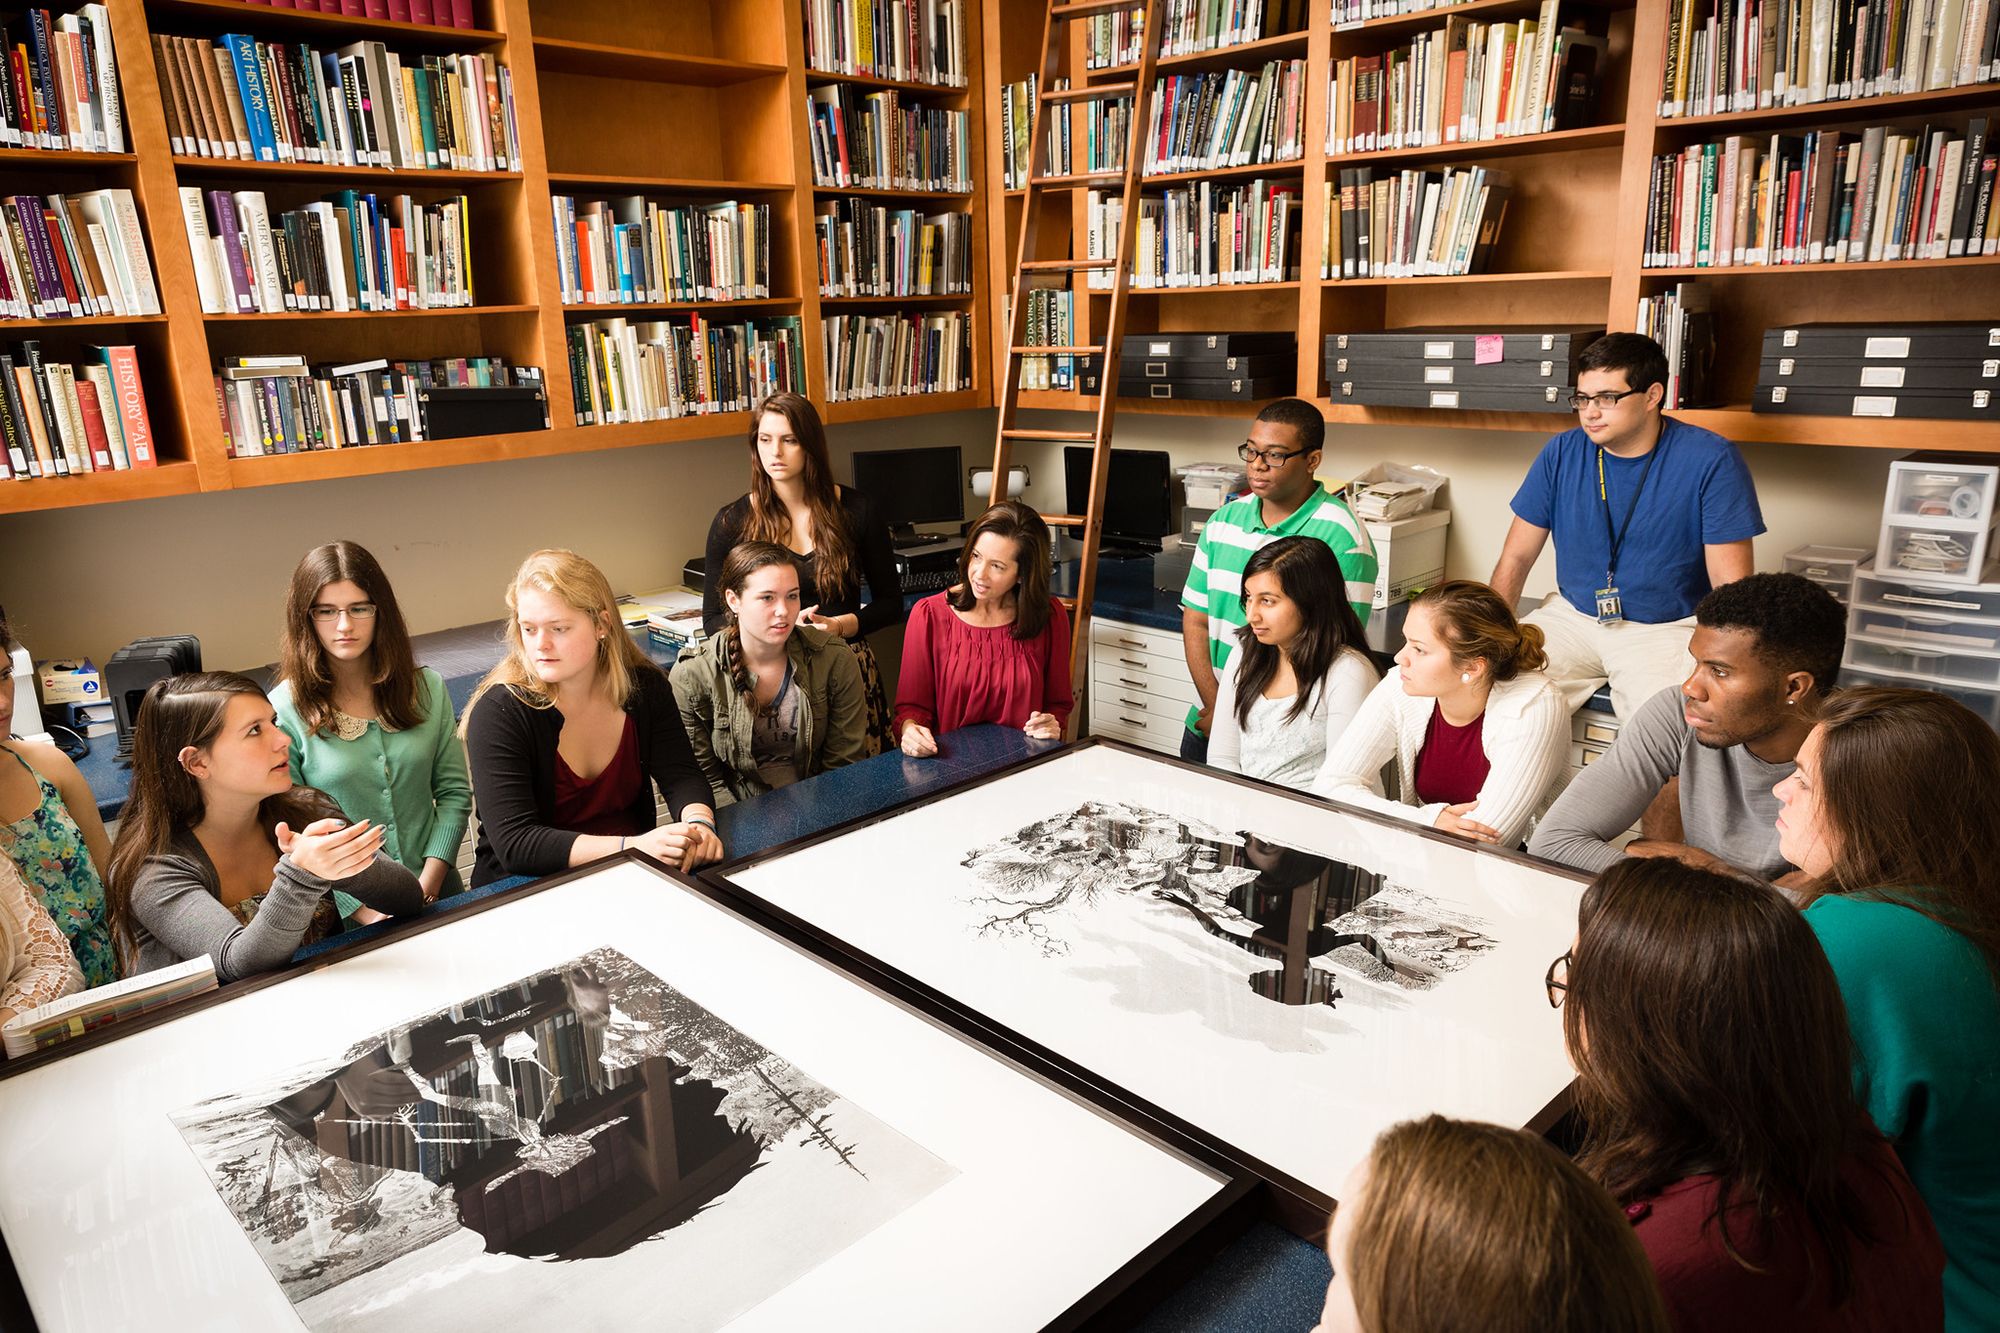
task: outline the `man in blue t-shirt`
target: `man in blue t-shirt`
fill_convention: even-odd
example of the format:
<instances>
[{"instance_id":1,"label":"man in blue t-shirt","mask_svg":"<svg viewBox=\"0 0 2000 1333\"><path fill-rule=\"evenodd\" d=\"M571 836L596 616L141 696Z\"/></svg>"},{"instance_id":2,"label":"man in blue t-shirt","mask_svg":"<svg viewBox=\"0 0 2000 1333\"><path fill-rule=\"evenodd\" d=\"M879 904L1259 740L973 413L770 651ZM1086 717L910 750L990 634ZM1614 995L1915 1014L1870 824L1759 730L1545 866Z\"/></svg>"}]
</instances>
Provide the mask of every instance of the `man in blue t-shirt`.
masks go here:
<instances>
[{"instance_id":1,"label":"man in blue t-shirt","mask_svg":"<svg viewBox=\"0 0 2000 1333\"><path fill-rule=\"evenodd\" d=\"M1712 589L1753 572L1752 538L1765 530L1751 477L1736 447L1718 434L1662 417L1667 365L1661 346L1643 335L1613 332L1592 343L1579 358L1578 386L1571 400L1581 425L1548 440L1511 503L1515 516L1490 582L1510 605L1519 600L1526 577L1553 532L1559 593L1524 619L1544 630L1550 662L1548 671L1573 711L1609 679L1615 712L1623 720L1652 695L1687 678L1694 606Z\"/></svg>"}]
</instances>

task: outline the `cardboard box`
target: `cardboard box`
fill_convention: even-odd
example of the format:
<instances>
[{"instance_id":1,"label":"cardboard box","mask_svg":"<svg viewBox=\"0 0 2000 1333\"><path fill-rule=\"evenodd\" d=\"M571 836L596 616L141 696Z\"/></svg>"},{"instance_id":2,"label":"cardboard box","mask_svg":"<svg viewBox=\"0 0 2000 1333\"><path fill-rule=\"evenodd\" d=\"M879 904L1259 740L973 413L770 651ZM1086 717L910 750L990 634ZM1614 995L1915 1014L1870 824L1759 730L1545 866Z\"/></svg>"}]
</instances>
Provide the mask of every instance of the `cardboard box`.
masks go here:
<instances>
[{"instance_id":1,"label":"cardboard box","mask_svg":"<svg viewBox=\"0 0 2000 1333\"><path fill-rule=\"evenodd\" d=\"M102 681L98 668L85 658L82 662L67 660L49 660L36 663L36 675L43 704L52 707L63 704L96 702L104 698Z\"/></svg>"}]
</instances>

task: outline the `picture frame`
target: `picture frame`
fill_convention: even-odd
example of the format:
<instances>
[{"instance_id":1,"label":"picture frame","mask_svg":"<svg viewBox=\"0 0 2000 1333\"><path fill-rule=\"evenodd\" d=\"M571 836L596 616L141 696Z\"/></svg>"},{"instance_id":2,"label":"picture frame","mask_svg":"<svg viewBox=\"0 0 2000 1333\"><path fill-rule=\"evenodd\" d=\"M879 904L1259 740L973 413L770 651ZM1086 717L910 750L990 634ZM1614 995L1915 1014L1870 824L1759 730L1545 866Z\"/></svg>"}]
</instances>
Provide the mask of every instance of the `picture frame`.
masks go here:
<instances>
[{"instance_id":1,"label":"picture frame","mask_svg":"<svg viewBox=\"0 0 2000 1333\"><path fill-rule=\"evenodd\" d=\"M631 852L87 1037L0 1071L1 1324L52 1329L140 1323L266 1329L294 1315L308 1327L488 1327L538 1302L602 1327L643 1320L672 1300L679 1326L747 1328L949 1322L960 1327L1083 1327L1122 1322L1174 1279L1176 1256L1212 1245L1249 1221L1256 1182L1202 1144L1118 1114L1031 1062L985 1048L946 1013L905 992L852 976L698 881ZM996 1264L1035 1280L993 1283Z\"/></svg>"},{"instance_id":2,"label":"picture frame","mask_svg":"<svg viewBox=\"0 0 2000 1333\"><path fill-rule=\"evenodd\" d=\"M710 868L703 876L791 934L874 979L912 986L1001 1049L1056 1065L1109 1101L1205 1143L1270 1185L1279 1219L1307 1238L1322 1235L1346 1172L1389 1125L1430 1111L1504 1123L1546 1135L1570 1108L1572 1074L1541 982L1549 960L1570 947L1585 875L1505 849L1473 844L1420 825L1204 768L1105 738L1091 738L920 799ZM1063 914L1094 892L1087 858L1156 816L1179 826L1182 844L1191 825L1228 835L1265 820L1270 852L1303 854L1312 897L1349 910L1315 921L1262 922L1225 904L1213 871L1247 893L1271 888L1211 847L1206 870L1176 867L1177 884L1141 883L1134 894L1098 889L1075 920ZM1324 968L1282 945L1380 931L1327 929L1365 925L1371 901L1413 948L1460 927L1485 937L1428 964L1389 947L1387 987L1345 943L1341 961ZM1032 827L1038 840L1011 864L1027 878L984 893L968 861ZM1029 925L1003 920L1053 881L1043 866L1071 855L1086 856L1063 902ZM1147 992L1145 958L1192 989L1192 997ZM1361 1021L1319 1022L1329 984ZM1128 819L1099 812L1075 827L1079 809L1089 803L1140 808ZM970 915L967 896L981 897L986 918ZM901 836L921 823L936 832L918 840ZM1052 953L1037 930L1063 934ZM1301 1101L1300 1090L1318 1088L1324 1103ZM809 858L814 875L790 873Z\"/></svg>"}]
</instances>

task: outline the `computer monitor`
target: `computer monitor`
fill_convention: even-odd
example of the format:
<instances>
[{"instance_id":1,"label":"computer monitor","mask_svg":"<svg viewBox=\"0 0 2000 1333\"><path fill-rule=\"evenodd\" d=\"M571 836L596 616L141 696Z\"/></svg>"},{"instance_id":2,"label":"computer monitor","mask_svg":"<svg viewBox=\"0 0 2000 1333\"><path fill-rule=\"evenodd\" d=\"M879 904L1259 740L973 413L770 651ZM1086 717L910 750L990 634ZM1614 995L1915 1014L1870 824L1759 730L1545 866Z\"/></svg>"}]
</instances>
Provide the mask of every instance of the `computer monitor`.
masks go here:
<instances>
[{"instance_id":1,"label":"computer monitor","mask_svg":"<svg viewBox=\"0 0 2000 1333\"><path fill-rule=\"evenodd\" d=\"M1111 449L1109 455L1102 534L1105 550L1158 551L1165 536L1176 530L1172 509L1172 476L1169 455L1163 451ZM1088 506L1093 450L1083 446L1065 446L1064 453L1067 513L1084 514Z\"/></svg>"},{"instance_id":2,"label":"computer monitor","mask_svg":"<svg viewBox=\"0 0 2000 1333\"><path fill-rule=\"evenodd\" d=\"M870 499L896 536L907 538L918 524L950 524L955 537L957 526L963 522L966 480L960 448L951 446L860 452L853 455L853 485Z\"/></svg>"}]
</instances>

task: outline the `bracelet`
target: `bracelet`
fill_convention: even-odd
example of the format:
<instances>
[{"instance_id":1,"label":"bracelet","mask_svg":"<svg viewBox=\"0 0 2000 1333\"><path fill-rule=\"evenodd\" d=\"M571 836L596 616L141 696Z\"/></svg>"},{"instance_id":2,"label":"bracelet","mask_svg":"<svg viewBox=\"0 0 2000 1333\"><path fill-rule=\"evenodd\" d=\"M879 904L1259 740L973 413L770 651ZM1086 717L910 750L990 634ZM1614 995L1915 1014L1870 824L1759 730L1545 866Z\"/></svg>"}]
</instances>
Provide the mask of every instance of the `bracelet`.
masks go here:
<instances>
[{"instance_id":1,"label":"bracelet","mask_svg":"<svg viewBox=\"0 0 2000 1333\"><path fill-rule=\"evenodd\" d=\"M692 816L684 819L683 823L698 824L706 828L719 838L719 831L713 822L703 816Z\"/></svg>"},{"instance_id":2,"label":"bracelet","mask_svg":"<svg viewBox=\"0 0 2000 1333\"><path fill-rule=\"evenodd\" d=\"M619 839L619 851L621 852L626 849L626 844L627 840L625 836L621 836Z\"/></svg>"}]
</instances>

